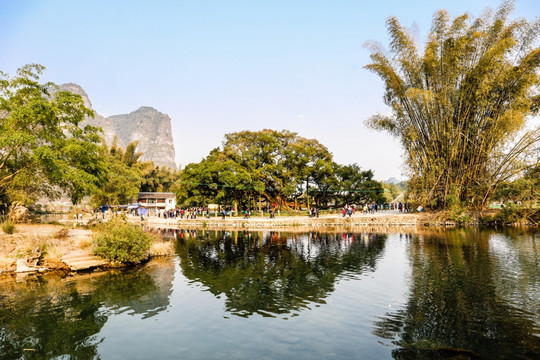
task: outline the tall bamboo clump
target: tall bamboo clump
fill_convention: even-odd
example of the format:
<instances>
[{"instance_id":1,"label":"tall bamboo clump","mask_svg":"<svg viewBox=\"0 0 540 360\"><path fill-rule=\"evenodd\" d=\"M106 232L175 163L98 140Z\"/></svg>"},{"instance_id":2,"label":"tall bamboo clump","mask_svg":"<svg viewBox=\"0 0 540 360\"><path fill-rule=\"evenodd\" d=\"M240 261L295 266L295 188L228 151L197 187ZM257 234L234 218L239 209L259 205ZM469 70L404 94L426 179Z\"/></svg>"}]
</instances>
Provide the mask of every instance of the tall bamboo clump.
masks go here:
<instances>
[{"instance_id":1,"label":"tall bamboo clump","mask_svg":"<svg viewBox=\"0 0 540 360\"><path fill-rule=\"evenodd\" d=\"M401 140L407 154L406 165L410 173L410 197L414 202L434 208L447 208L455 205L481 207L488 201L497 185L527 167L538 163L540 151L540 128L527 130L526 119L537 113L540 104L539 85L540 50L538 46L540 21L528 22L523 19L509 21L508 16L513 8L513 2L503 2L497 12L488 11L476 20L465 14L450 21L447 11L441 10L434 14L432 26L422 56L410 32L400 25L394 16L386 22L391 39L389 55L376 44L368 44L372 62L365 67L379 75L386 85L384 100L392 109L392 116L378 114L367 120L368 127L387 131Z\"/></svg>"}]
</instances>

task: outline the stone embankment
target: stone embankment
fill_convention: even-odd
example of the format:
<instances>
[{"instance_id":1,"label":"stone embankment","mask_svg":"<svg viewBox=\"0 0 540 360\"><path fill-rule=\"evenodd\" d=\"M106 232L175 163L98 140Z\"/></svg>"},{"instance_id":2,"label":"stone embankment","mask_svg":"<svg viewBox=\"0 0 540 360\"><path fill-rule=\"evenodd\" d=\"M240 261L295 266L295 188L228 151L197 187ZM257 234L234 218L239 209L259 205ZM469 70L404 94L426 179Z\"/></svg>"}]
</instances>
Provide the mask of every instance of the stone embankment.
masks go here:
<instances>
[{"instance_id":1,"label":"stone embankment","mask_svg":"<svg viewBox=\"0 0 540 360\"><path fill-rule=\"evenodd\" d=\"M61 261L67 265L71 271L75 271L86 270L95 268L105 266L109 264L108 262L98 257L93 255L88 251L80 249L69 252L63 255Z\"/></svg>"},{"instance_id":2,"label":"stone embankment","mask_svg":"<svg viewBox=\"0 0 540 360\"><path fill-rule=\"evenodd\" d=\"M198 217L195 219L166 219L151 217L145 220L143 224L154 227L194 229L242 229L246 230L253 229L324 229L366 227L379 226L384 227L401 226L407 226L414 227L423 223L419 214L412 214L392 212L380 212L373 214L356 214L351 217L343 217L340 215L327 215L316 218L298 216L290 217L278 217L271 219L268 217L254 217L246 219L242 217L225 217L224 219L220 217Z\"/></svg>"}]
</instances>

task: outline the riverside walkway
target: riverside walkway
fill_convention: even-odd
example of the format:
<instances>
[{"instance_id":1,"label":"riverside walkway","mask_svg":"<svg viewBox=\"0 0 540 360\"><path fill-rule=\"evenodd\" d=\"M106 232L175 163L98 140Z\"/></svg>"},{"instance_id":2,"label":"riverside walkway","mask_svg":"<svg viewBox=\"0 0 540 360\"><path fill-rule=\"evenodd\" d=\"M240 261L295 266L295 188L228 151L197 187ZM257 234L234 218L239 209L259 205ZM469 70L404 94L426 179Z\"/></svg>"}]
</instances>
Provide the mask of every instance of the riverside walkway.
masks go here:
<instances>
[{"instance_id":1,"label":"riverside walkway","mask_svg":"<svg viewBox=\"0 0 540 360\"><path fill-rule=\"evenodd\" d=\"M165 219L157 217L149 217L144 220L144 224L149 226L173 228L198 229L202 228L211 229L229 229L233 228L244 229L270 229L279 228L283 229L304 228L330 228L378 226L416 226L423 223L420 214L416 213L403 213L388 210L386 211L380 211L372 214L356 213L351 216L344 217L340 214L321 215L320 217L296 216L277 216L272 219L268 217L253 216L250 218L225 216L225 218L212 216L208 218L199 215L196 219L187 219L173 218ZM140 218L133 217L130 221L141 223Z\"/></svg>"}]
</instances>

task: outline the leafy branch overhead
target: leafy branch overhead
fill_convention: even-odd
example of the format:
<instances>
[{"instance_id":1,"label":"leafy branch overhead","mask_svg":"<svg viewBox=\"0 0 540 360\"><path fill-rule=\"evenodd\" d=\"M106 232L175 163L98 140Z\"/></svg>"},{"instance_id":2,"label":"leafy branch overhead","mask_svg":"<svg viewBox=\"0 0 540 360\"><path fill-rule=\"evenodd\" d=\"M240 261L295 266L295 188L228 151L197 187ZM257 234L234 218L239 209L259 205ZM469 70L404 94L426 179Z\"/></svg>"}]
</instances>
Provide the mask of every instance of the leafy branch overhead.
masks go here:
<instances>
[{"instance_id":1,"label":"leafy branch overhead","mask_svg":"<svg viewBox=\"0 0 540 360\"><path fill-rule=\"evenodd\" d=\"M54 196L60 190L67 192L76 204L84 196L94 191L105 176L105 166L99 154L99 129L88 125L82 129L79 125L85 117L94 115L85 107L81 97L65 91L56 91L52 96L48 90L56 88L53 83L39 84L39 78L45 67L33 64L22 67L13 78L1 73L0 88L0 201L5 204L14 200L25 200L31 197L44 194Z\"/></svg>"},{"instance_id":2,"label":"leafy branch overhead","mask_svg":"<svg viewBox=\"0 0 540 360\"><path fill-rule=\"evenodd\" d=\"M110 149L102 143L102 129L88 125L82 126L85 119L93 116L93 112L85 107L82 97L67 91L62 91L53 83L39 83L40 76L44 70L44 66L32 64L22 67L13 78L0 72L0 207L6 208L11 202L18 201L28 203L43 195L53 198L63 194L69 195L73 203L79 203L85 195L92 195L92 202L96 205L126 203L135 197L138 191L169 191L180 175L166 167L155 166L152 162L141 162L142 153L137 152L137 142L130 143L124 151L114 140Z\"/></svg>"}]
</instances>

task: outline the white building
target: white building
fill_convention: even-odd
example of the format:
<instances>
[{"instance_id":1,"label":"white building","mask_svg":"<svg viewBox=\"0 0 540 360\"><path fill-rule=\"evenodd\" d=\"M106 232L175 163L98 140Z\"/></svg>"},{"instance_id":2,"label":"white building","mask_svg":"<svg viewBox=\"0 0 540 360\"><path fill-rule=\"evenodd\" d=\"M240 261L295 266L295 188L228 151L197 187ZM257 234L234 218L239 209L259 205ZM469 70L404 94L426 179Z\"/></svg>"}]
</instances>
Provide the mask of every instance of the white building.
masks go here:
<instances>
[{"instance_id":1,"label":"white building","mask_svg":"<svg viewBox=\"0 0 540 360\"><path fill-rule=\"evenodd\" d=\"M139 192L138 195L137 202L142 206L150 210L172 210L176 208L176 197L174 193L170 192Z\"/></svg>"}]
</instances>

